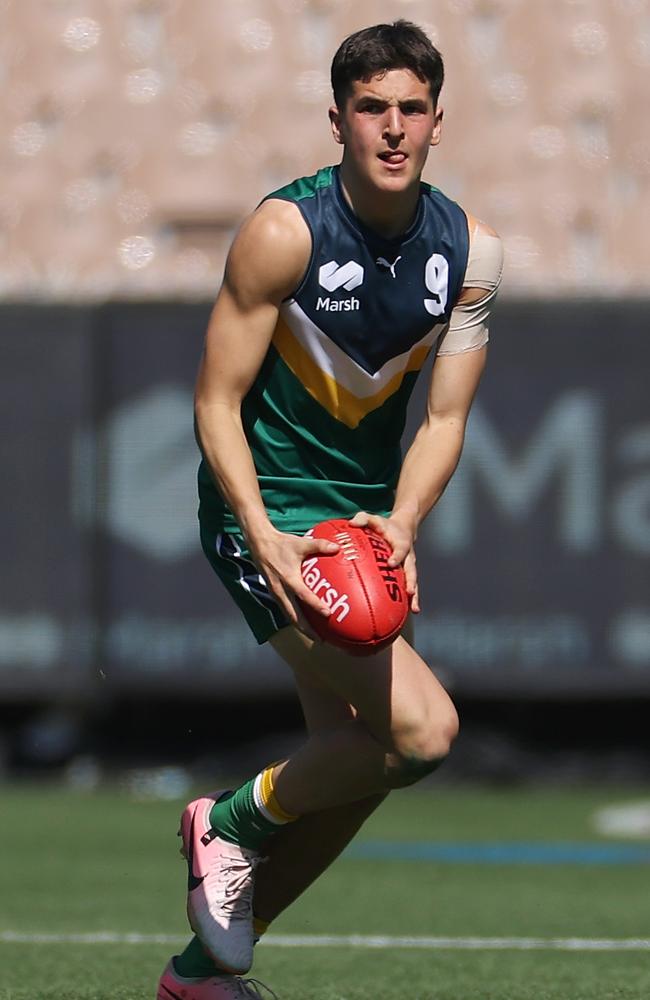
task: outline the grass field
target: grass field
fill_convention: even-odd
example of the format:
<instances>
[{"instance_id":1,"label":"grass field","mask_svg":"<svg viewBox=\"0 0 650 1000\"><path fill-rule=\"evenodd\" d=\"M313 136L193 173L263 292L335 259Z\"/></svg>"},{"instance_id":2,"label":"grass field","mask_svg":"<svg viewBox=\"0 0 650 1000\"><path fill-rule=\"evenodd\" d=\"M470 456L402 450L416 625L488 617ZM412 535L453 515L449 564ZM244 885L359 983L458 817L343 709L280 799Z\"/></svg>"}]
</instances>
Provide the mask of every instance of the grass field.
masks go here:
<instances>
[{"instance_id":1,"label":"grass field","mask_svg":"<svg viewBox=\"0 0 650 1000\"><path fill-rule=\"evenodd\" d=\"M607 844L594 833L589 819L597 807L635 796L629 792L496 792L446 789L396 793L364 828L354 851L344 858L271 929L275 937L259 945L253 974L271 985L281 1000L624 1000L650 997L650 952L640 944L628 950L556 950L538 940L535 950L522 950L522 939L650 939L650 851L639 861L622 854L617 863L588 863L582 847L567 864L557 845ZM56 788L23 786L3 789L0 865L0 1000L151 1000L160 970L171 953L180 949L187 932L184 917L184 866L177 854L176 823L182 802L138 802L115 790L83 795ZM342 941L310 946L303 938L314 935L387 937L374 948ZM438 845L465 845L454 862L436 857ZM397 946L394 937L452 939L446 942L419 940ZM467 942L466 938L508 938L497 949L489 941ZM301 935L300 946L288 947L288 935ZM113 939L97 942L99 932L113 932ZM168 943L151 940L156 934L171 938ZM523 857L514 845L527 845Z\"/></svg>"}]
</instances>

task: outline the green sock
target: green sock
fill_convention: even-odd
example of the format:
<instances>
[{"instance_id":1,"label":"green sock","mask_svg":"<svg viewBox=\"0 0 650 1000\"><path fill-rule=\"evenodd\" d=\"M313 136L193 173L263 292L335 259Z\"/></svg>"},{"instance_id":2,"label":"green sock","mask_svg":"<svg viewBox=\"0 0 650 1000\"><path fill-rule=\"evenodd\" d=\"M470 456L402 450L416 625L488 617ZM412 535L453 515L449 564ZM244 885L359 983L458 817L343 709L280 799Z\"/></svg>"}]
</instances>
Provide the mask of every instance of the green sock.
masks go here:
<instances>
[{"instance_id":1,"label":"green sock","mask_svg":"<svg viewBox=\"0 0 650 1000\"><path fill-rule=\"evenodd\" d=\"M258 775L241 786L238 790L223 797L212 807L210 814L210 822L221 838L247 849L258 851L268 836L276 832L284 825L298 817L285 812L275 798L272 779L273 766L265 769Z\"/></svg>"},{"instance_id":2,"label":"green sock","mask_svg":"<svg viewBox=\"0 0 650 1000\"><path fill-rule=\"evenodd\" d=\"M217 974L226 975L225 971L219 968L205 951L199 939L195 935L180 956L174 956L173 963L175 971L184 978L205 978Z\"/></svg>"}]
</instances>

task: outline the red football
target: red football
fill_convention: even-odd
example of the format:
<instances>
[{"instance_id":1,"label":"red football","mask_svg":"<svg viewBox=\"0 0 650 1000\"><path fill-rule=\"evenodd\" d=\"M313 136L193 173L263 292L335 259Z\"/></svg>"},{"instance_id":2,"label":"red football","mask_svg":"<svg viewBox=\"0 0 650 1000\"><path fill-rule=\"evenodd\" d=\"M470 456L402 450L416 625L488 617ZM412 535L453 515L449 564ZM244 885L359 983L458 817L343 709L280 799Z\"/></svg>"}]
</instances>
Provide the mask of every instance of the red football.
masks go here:
<instances>
[{"instance_id":1,"label":"red football","mask_svg":"<svg viewBox=\"0 0 650 1000\"><path fill-rule=\"evenodd\" d=\"M340 550L334 555L316 554L305 559L302 564L302 576L305 583L332 611L329 617L323 617L301 602L301 608L311 628L323 640L356 655L372 654L390 644L399 634L408 615L409 605L403 568L387 566L392 549L383 537L370 529L354 526L344 519L332 519L318 524L307 534L337 542Z\"/></svg>"}]
</instances>

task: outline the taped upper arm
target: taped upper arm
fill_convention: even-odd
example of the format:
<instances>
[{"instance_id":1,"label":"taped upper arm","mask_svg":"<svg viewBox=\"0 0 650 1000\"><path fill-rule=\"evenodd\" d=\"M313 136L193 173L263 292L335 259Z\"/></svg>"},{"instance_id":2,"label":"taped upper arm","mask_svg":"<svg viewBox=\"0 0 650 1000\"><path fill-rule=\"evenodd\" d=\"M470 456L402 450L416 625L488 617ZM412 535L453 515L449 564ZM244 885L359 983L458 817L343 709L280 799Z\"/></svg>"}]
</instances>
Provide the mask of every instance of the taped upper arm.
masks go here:
<instances>
[{"instance_id":1,"label":"taped upper arm","mask_svg":"<svg viewBox=\"0 0 650 1000\"><path fill-rule=\"evenodd\" d=\"M489 337L489 315L501 281L503 265L503 248L500 238L492 228L468 215L468 223L470 227L470 243L467 266L461 294L452 312L448 329L442 337L438 350L439 355L452 355L479 349L487 344Z\"/></svg>"}]
</instances>

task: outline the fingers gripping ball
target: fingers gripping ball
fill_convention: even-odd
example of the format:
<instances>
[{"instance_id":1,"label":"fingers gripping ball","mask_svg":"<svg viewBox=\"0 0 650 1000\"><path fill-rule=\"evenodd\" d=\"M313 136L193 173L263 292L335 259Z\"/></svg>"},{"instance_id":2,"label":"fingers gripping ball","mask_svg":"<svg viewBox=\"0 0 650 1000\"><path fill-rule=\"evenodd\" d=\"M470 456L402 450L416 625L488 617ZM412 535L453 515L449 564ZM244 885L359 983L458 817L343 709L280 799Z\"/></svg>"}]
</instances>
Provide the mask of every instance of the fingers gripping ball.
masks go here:
<instances>
[{"instance_id":1,"label":"fingers gripping ball","mask_svg":"<svg viewBox=\"0 0 650 1000\"><path fill-rule=\"evenodd\" d=\"M331 610L330 617L324 617L301 602L301 608L311 628L323 640L356 655L369 655L389 645L399 634L407 618L409 605L403 567L389 567L388 562L392 549L384 538L370 529L354 526L344 519L334 519L319 523L307 534L336 542L340 546L336 554L313 554L302 562L302 576L305 583Z\"/></svg>"}]
</instances>

